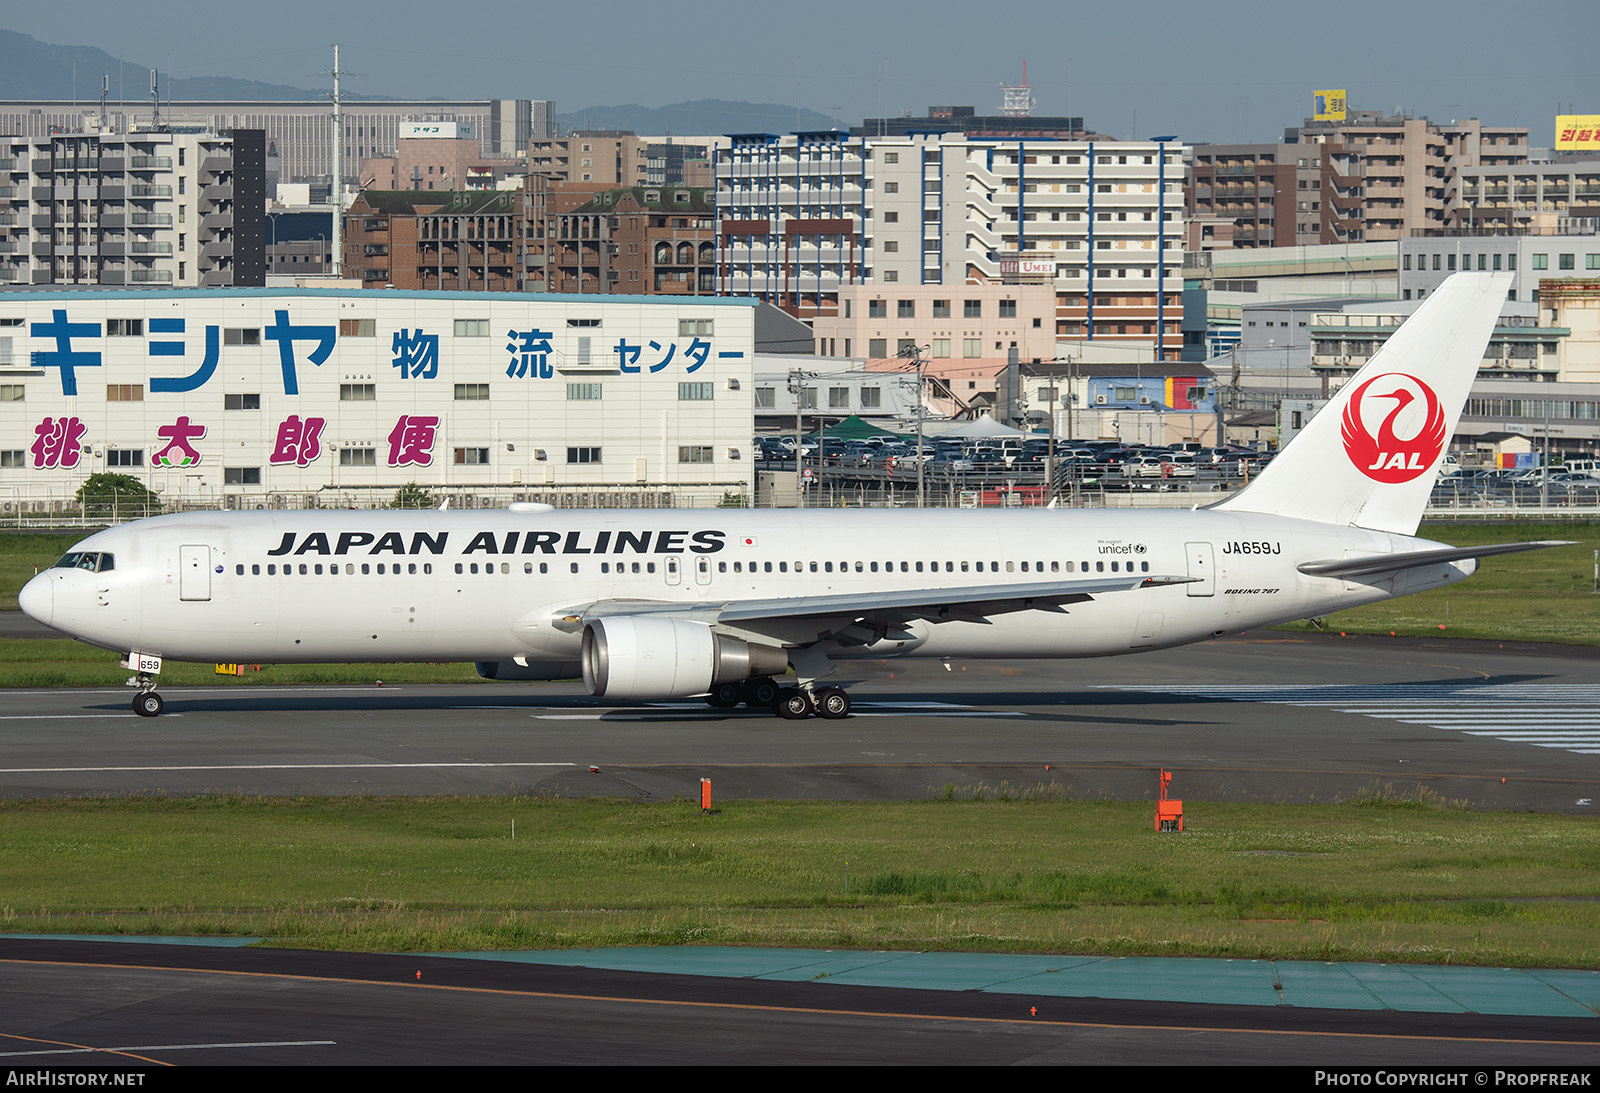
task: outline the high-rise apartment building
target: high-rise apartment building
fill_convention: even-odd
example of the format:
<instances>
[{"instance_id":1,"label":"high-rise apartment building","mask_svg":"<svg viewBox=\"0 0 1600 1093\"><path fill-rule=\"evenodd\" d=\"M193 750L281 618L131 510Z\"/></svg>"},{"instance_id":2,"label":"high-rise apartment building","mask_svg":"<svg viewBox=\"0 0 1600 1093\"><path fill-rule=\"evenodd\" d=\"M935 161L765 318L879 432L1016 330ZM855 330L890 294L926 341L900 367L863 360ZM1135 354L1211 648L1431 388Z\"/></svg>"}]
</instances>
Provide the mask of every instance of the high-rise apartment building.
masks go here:
<instances>
[{"instance_id":1,"label":"high-rise apartment building","mask_svg":"<svg viewBox=\"0 0 1600 1093\"><path fill-rule=\"evenodd\" d=\"M563 138L533 139L528 146L528 172L576 183L590 183L601 186L626 187L646 184L649 180L649 142L631 132L615 131L575 131Z\"/></svg>"},{"instance_id":2,"label":"high-rise apartment building","mask_svg":"<svg viewBox=\"0 0 1600 1093\"><path fill-rule=\"evenodd\" d=\"M1346 121L1313 121L1287 131L1282 143L1245 145L1206 144L1195 146L1187 203L1190 214L1233 220L1235 246L1289 246L1328 243L1394 241L1413 233L1440 230L1455 221L1468 199L1462 190L1466 173L1481 168L1508 168L1528 161L1528 128L1485 125L1476 119L1441 126L1423 118L1354 110Z\"/></svg>"},{"instance_id":3,"label":"high-rise apartment building","mask_svg":"<svg viewBox=\"0 0 1600 1093\"><path fill-rule=\"evenodd\" d=\"M265 153L263 133L244 130L225 137L203 132L155 131L122 133L73 132L42 138L0 138L0 284L197 287L265 284Z\"/></svg>"},{"instance_id":4,"label":"high-rise apartment building","mask_svg":"<svg viewBox=\"0 0 1600 1093\"><path fill-rule=\"evenodd\" d=\"M1180 349L1183 225L1183 147L1175 143L976 138L956 131L873 138L836 132L734 136L716 155L719 291L759 296L802 318L838 315L840 288L849 285L1049 284L1055 291L1055 337L1153 342L1170 355Z\"/></svg>"}]
</instances>

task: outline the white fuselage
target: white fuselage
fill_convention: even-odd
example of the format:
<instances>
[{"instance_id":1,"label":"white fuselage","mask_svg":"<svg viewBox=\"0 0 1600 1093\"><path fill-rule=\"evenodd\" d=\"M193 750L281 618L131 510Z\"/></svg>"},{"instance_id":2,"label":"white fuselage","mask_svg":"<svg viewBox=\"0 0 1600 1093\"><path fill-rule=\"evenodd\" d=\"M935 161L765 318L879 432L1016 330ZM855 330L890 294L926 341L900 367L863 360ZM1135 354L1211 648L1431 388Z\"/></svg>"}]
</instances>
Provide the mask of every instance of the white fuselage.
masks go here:
<instances>
[{"instance_id":1,"label":"white fuselage","mask_svg":"<svg viewBox=\"0 0 1600 1093\"><path fill-rule=\"evenodd\" d=\"M1474 561L1443 563L1362 580L1304 576L1298 564L1427 548L1436 545L1407 536L1244 512L1067 510L771 511L719 510L573 511L315 511L183 514L144 520L96 534L73 549L112 555L109 571L54 567L35 578L21 596L24 609L60 631L105 648L197 661L573 661L582 638L569 617L605 600L682 604L686 614L735 601L1089 579L1130 573L1191 579L1184 583L1101 594L1058 610L958 611L946 620L910 619L896 631L851 635L848 611L828 622L772 620L724 629L733 635L781 645L809 644L828 631L828 655L1043 658L1111 655L1193 642L1228 631L1306 617L1459 581L1475 570Z\"/></svg>"}]
</instances>

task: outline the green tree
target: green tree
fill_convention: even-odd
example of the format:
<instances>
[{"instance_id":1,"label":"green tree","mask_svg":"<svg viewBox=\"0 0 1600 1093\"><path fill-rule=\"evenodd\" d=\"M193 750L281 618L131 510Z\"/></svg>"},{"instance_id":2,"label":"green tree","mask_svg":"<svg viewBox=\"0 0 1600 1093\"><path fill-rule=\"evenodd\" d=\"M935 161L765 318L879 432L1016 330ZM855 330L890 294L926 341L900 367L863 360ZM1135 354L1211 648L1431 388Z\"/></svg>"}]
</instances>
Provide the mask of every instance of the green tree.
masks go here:
<instances>
[{"instance_id":1,"label":"green tree","mask_svg":"<svg viewBox=\"0 0 1600 1093\"><path fill-rule=\"evenodd\" d=\"M413 481L396 491L393 499L388 507L394 509L426 509L436 507L434 497Z\"/></svg>"},{"instance_id":2,"label":"green tree","mask_svg":"<svg viewBox=\"0 0 1600 1093\"><path fill-rule=\"evenodd\" d=\"M83 507L87 518L117 521L156 515L162 511L162 504L159 497L135 477L124 474L101 472L89 476L77 490L76 499Z\"/></svg>"}]
</instances>

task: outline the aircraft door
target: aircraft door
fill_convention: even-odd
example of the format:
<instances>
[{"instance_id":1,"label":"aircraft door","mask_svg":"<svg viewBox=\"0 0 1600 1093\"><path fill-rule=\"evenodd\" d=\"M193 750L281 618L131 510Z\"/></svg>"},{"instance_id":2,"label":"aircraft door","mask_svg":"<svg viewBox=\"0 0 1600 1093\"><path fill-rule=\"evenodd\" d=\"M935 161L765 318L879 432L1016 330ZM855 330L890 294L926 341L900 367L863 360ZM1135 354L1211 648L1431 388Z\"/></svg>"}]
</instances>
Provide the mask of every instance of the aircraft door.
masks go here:
<instances>
[{"instance_id":1,"label":"aircraft door","mask_svg":"<svg viewBox=\"0 0 1600 1093\"><path fill-rule=\"evenodd\" d=\"M709 585L712 579L711 570L711 561L702 555L695 560L695 578L698 585Z\"/></svg>"},{"instance_id":2,"label":"aircraft door","mask_svg":"<svg viewBox=\"0 0 1600 1093\"><path fill-rule=\"evenodd\" d=\"M179 550L179 598L183 601L208 601L210 597L211 581L210 547L206 545L180 545Z\"/></svg>"},{"instance_id":3,"label":"aircraft door","mask_svg":"<svg viewBox=\"0 0 1600 1093\"><path fill-rule=\"evenodd\" d=\"M679 558L668 555L664 561L666 583L670 586L676 586L680 584L682 577L682 572Z\"/></svg>"},{"instance_id":4,"label":"aircraft door","mask_svg":"<svg viewBox=\"0 0 1600 1093\"><path fill-rule=\"evenodd\" d=\"M1209 597L1215 594L1215 573L1213 545L1209 543L1191 542L1186 544L1188 575L1193 580L1185 586L1188 597Z\"/></svg>"}]
</instances>

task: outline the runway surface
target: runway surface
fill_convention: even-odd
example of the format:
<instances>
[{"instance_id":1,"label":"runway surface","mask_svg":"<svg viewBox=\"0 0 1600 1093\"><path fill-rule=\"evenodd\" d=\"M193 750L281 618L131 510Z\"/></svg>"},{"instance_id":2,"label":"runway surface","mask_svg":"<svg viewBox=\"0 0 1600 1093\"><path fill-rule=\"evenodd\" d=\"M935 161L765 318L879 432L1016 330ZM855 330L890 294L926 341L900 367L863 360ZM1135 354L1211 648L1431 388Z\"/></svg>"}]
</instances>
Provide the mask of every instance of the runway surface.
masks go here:
<instances>
[{"instance_id":1,"label":"runway surface","mask_svg":"<svg viewBox=\"0 0 1600 1093\"><path fill-rule=\"evenodd\" d=\"M856 662L840 666L857 705L846 721L783 722L764 710L714 710L697 701L622 703L589 698L577 684L344 687L228 687L163 689L168 712L153 720L133 716L127 688L8 691L0 723L0 796L196 793L324 794L539 793L656 799L697 795L701 777L711 777L718 798L904 799L1040 787L1075 798L1145 799L1154 796L1158 768L1174 770L1173 795L1198 800L1324 802L1379 787L1410 793L1419 786L1472 807L1589 813L1600 801L1600 658L1590 649L1500 649L1491 643L1290 636L1263 631L1178 650L1100 661L996 663Z\"/></svg>"},{"instance_id":2,"label":"runway surface","mask_svg":"<svg viewBox=\"0 0 1600 1093\"><path fill-rule=\"evenodd\" d=\"M1010 988L934 990L844 983L767 964L741 975L698 975L443 957L320 953L175 945L0 939L0 1067L526 1063L998 1065L1119 1063L1440 1066L1472 1071L1510 1065L1592 1069L1600 1064L1600 1030L1594 1017L1471 1013L1454 1004L1441 1013L1420 1005L1310 1010L1283 1003L1186 1005L1163 1001L1062 996L1023 975ZM873 954L831 954L833 965L870 963ZM1229 962L1216 961L1216 977L1227 978Z\"/></svg>"},{"instance_id":3,"label":"runway surface","mask_svg":"<svg viewBox=\"0 0 1600 1093\"><path fill-rule=\"evenodd\" d=\"M1175 771L1174 794L1190 800L1329 801L1378 786L1409 793L1419 786L1474 807L1589 813L1600 799L1600 660L1595 651L1252 633L1185 649L1105 661L926 664L867 662L841 666L858 706L849 720L784 722L765 711L715 711L698 702L618 703L591 699L577 685L493 684L440 687L164 689L168 713L153 720L133 716L128 689L6 692L0 719L0 795L11 797L160 793L419 794L541 793L658 799L694 795L709 776L719 798L899 799L1044 787L1075 798L1151 799L1159 767ZM1583 1017L1473 1012L1470 1004L1311 1008L1277 997L1256 1005L1174 1000L1153 986L1140 998L1067 998L1028 987L940 990L754 975L728 977L478 960L0 939L0 1066L508 1062L1106 1063L1111 1062L1597 1066L1600 1031L1592 1006ZM1203 962L1214 978L1230 962Z\"/></svg>"}]
</instances>

